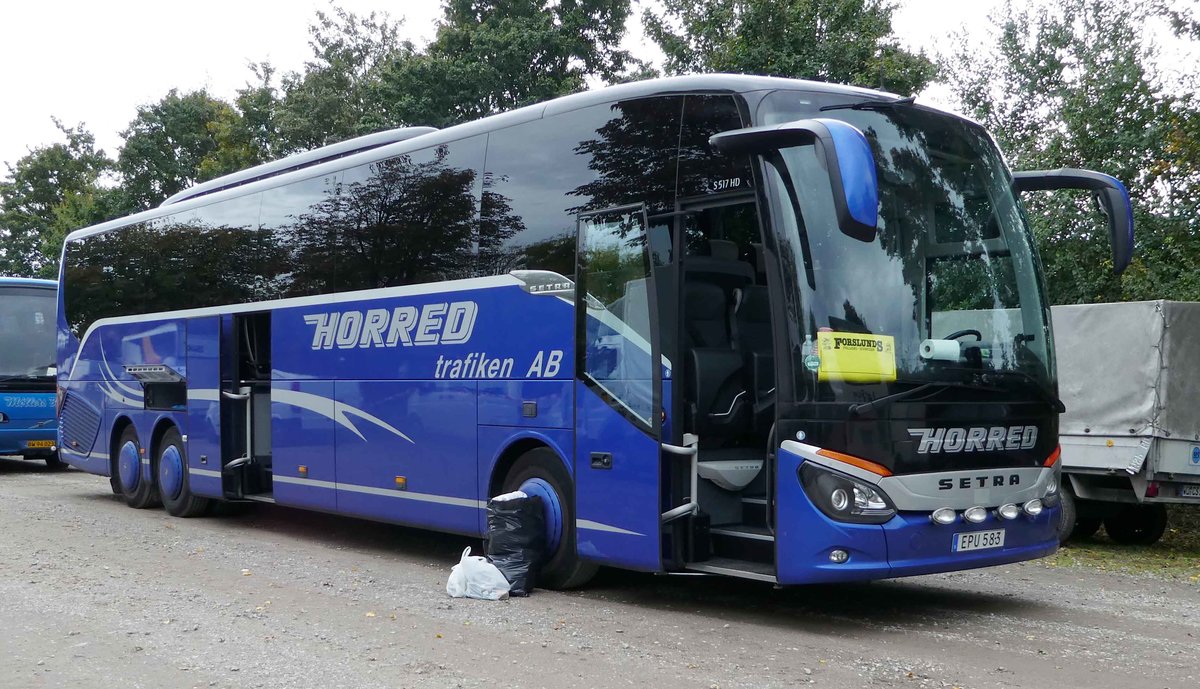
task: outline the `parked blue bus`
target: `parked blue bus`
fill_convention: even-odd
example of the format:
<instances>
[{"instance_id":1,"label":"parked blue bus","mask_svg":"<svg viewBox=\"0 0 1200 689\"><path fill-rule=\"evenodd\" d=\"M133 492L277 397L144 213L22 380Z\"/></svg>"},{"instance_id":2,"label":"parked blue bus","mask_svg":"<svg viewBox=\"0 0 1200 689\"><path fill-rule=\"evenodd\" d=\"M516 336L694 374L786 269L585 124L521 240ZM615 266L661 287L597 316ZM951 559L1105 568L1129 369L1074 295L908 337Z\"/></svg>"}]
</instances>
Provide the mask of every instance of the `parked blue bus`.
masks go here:
<instances>
[{"instance_id":1,"label":"parked blue bus","mask_svg":"<svg viewBox=\"0 0 1200 689\"><path fill-rule=\"evenodd\" d=\"M49 468L61 468L58 455L55 404L57 283L53 281L0 276L0 455L44 460Z\"/></svg>"},{"instance_id":2,"label":"parked blue bus","mask_svg":"<svg viewBox=\"0 0 1200 689\"><path fill-rule=\"evenodd\" d=\"M400 129L287 158L192 187L149 211L71 233L62 252L59 323L62 452L69 464L106 477L132 508L162 504L173 516L199 516L217 499L268 502L474 536L484 534L487 498L518 488L543 499L548 550L541 581L552 588L581 585L600 564L653 572L697 571L789 584L885 578L992 565L1045 556L1058 546L1057 387L1045 286L1017 194L1028 189L1079 188L1092 190L1108 212L1117 271L1128 262L1133 240L1128 195L1111 177L1083 171L1009 172L989 135L976 123L881 92L778 78L710 75L644 81L589 91L442 130Z\"/></svg>"}]
</instances>

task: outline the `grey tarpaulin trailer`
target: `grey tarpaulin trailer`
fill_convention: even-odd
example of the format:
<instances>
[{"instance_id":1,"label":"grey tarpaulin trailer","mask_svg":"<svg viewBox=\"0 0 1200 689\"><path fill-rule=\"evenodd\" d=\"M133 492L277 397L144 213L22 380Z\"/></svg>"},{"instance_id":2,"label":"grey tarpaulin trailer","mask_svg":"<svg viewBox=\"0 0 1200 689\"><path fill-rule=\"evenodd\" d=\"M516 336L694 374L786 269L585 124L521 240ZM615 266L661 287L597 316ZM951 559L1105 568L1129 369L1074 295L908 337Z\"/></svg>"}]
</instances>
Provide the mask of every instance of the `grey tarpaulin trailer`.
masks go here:
<instances>
[{"instance_id":1,"label":"grey tarpaulin trailer","mask_svg":"<svg viewBox=\"0 0 1200 689\"><path fill-rule=\"evenodd\" d=\"M1052 312L1060 391L1066 410L1059 421L1064 479L1064 503L1074 502L1074 516L1065 503L1063 537L1090 535L1103 523L1110 536L1117 542L1147 544L1158 541L1166 527L1165 503L1200 504L1200 303L1151 301L1143 302L1054 306Z\"/></svg>"}]
</instances>

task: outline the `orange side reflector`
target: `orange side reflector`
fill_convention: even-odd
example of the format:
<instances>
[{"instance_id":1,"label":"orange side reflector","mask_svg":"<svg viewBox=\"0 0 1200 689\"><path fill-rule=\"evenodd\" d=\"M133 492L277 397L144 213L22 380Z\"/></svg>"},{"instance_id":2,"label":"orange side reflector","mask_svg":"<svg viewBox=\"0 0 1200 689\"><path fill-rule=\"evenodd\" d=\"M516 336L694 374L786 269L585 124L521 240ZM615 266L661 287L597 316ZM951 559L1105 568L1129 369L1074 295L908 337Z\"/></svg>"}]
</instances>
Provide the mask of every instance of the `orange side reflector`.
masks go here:
<instances>
[{"instance_id":1,"label":"orange side reflector","mask_svg":"<svg viewBox=\"0 0 1200 689\"><path fill-rule=\"evenodd\" d=\"M843 462L875 474L886 477L892 475L892 471L881 465L855 456L820 448L817 452L818 455Z\"/></svg>"},{"instance_id":2,"label":"orange side reflector","mask_svg":"<svg viewBox=\"0 0 1200 689\"><path fill-rule=\"evenodd\" d=\"M305 465L300 465L298 468L298 472L300 477L307 477L308 473L308 467Z\"/></svg>"},{"instance_id":3,"label":"orange side reflector","mask_svg":"<svg viewBox=\"0 0 1200 689\"><path fill-rule=\"evenodd\" d=\"M407 490L407 481L406 477L402 476L395 476L395 485L397 489L402 490Z\"/></svg>"},{"instance_id":4,"label":"orange side reflector","mask_svg":"<svg viewBox=\"0 0 1200 689\"><path fill-rule=\"evenodd\" d=\"M1044 462L1044 466L1049 467L1053 465L1061 456L1061 446L1056 446L1055 450L1054 450Z\"/></svg>"}]
</instances>

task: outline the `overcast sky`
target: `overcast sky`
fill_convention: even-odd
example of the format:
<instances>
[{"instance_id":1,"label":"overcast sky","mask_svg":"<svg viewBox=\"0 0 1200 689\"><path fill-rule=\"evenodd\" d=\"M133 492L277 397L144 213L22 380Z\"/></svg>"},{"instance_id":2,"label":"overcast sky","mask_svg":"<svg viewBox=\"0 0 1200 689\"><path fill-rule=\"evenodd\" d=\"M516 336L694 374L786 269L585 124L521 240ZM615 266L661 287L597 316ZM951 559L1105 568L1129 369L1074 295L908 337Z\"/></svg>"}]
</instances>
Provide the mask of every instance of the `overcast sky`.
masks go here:
<instances>
[{"instance_id":1,"label":"overcast sky","mask_svg":"<svg viewBox=\"0 0 1200 689\"><path fill-rule=\"evenodd\" d=\"M206 0L200 4L155 0L35 0L31 2L5 2L0 12L0 62L4 67L0 88L4 100L0 118L0 161L12 163L35 147L61 140L50 119L55 116L69 126L82 122L96 135L99 146L114 157L122 140L119 134L135 116L137 106L158 101L171 87L186 91L204 87L218 97L229 98L250 79L248 63L269 60L281 71L299 70L310 54L307 29L317 9L329 7L326 0ZM905 0L893 23L903 42L933 51L949 49L949 37L964 25L982 32L988 13L999 0ZM377 11L405 17L404 35L420 45L432 37L441 2L437 0L339 0L341 6L360 15ZM649 56L641 38L640 21L634 21L627 46L643 57ZM924 100L935 103L943 98L933 92ZM7 176L7 168L0 165L0 177Z\"/></svg>"}]
</instances>

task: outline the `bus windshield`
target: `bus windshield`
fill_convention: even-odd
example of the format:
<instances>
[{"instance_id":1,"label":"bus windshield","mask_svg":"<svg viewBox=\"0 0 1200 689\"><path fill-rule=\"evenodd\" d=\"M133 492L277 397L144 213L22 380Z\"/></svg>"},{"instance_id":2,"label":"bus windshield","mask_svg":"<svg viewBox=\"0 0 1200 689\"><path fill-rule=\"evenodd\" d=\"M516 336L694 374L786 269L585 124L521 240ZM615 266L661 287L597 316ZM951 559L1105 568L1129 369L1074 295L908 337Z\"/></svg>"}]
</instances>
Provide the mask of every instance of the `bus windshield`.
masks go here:
<instances>
[{"instance_id":1,"label":"bus windshield","mask_svg":"<svg viewBox=\"0 0 1200 689\"><path fill-rule=\"evenodd\" d=\"M22 381L51 379L55 372L55 332L56 294L54 290L22 287L2 287L0 291L0 369L0 385L11 384Z\"/></svg>"},{"instance_id":2,"label":"bus windshield","mask_svg":"<svg viewBox=\"0 0 1200 689\"><path fill-rule=\"evenodd\" d=\"M768 96L759 108L759 124L773 124L813 117L835 118L853 124L866 135L876 160L880 197L879 230L873 242L861 242L839 233L826 174L812 146L784 149L767 169L791 315L788 321L796 371L820 373L817 398L862 401L895 391L879 388L881 384L947 381L1015 390L1034 385L1051 400L1055 389L1048 312L1031 237L1010 187L1010 177L992 141L980 127L961 119L907 104L870 109L819 108L844 104L846 96L779 91ZM859 334L858 344L894 348L894 362L887 362L873 375L839 375L819 364L821 333Z\"/></svg>"}]
</instances>

